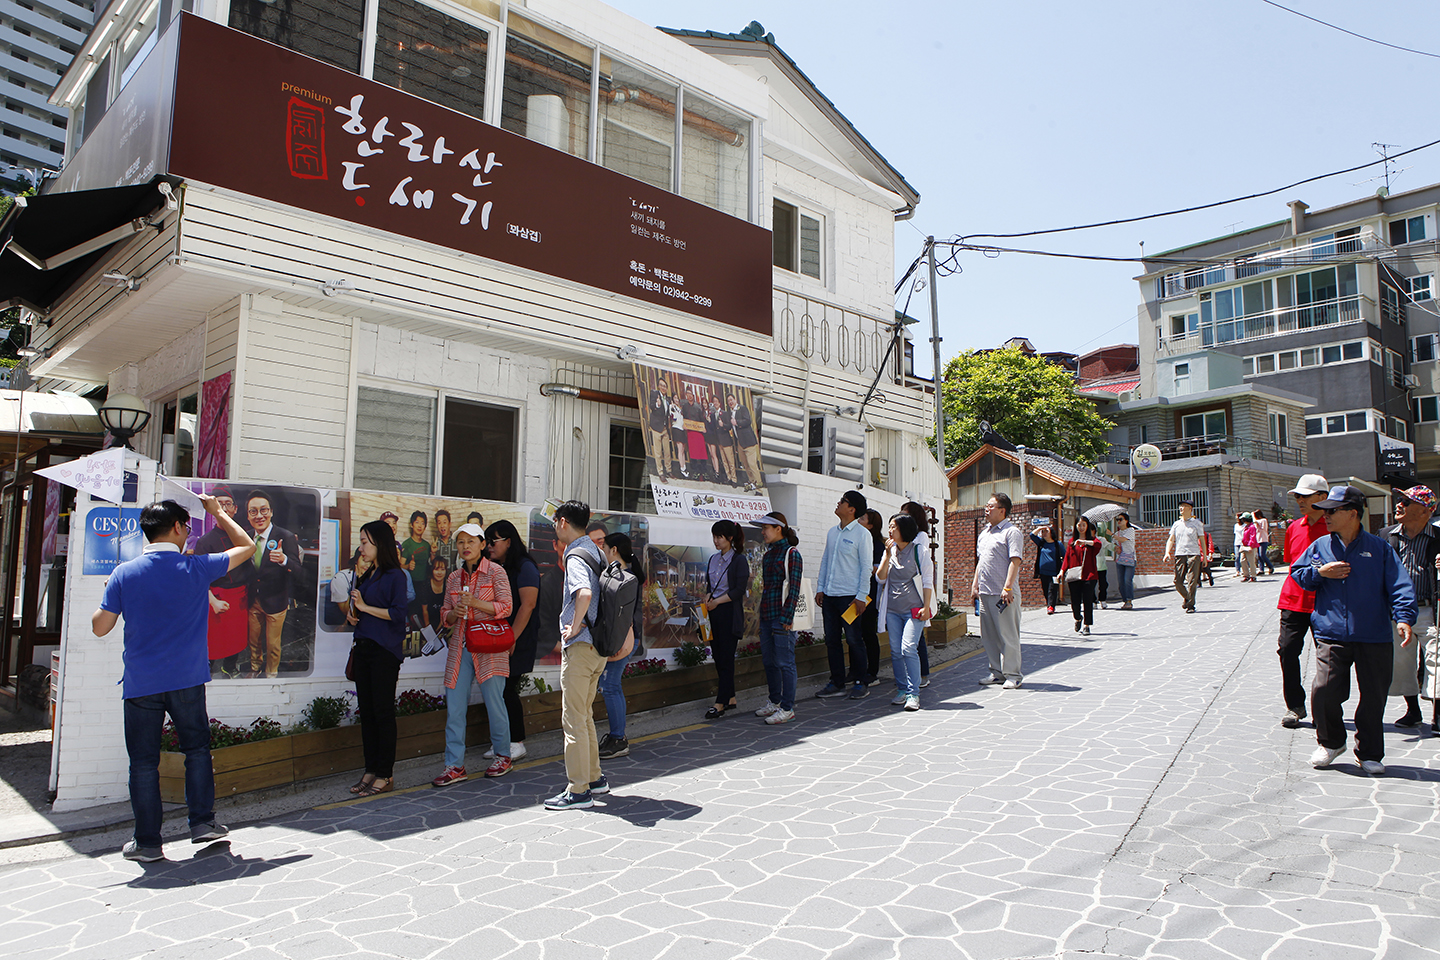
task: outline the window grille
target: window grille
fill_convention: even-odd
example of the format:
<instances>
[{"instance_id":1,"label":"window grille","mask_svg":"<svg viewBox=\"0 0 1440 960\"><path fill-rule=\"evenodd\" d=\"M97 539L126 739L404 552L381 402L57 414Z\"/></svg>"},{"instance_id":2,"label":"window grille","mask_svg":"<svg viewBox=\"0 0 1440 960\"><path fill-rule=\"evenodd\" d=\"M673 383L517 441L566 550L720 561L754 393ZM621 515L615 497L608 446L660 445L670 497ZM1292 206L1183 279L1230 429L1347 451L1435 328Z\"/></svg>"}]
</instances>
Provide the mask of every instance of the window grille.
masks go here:
<instances>
[{"instance_id":1,"label":"window grille","mask_svg":"<svg viewBox=\"0 0 1440 960\"><path fill-rule=\"evenodd\" d=\"M1194 514L1205 526L1209 527L1209 514L1208 489L1201 488L1197 490L1185 490L1144 494L1141 503L1141 522L1168 528L1180 517L1180 501L1189 500L1195 504Z\"/></svg>"}]
</instances>

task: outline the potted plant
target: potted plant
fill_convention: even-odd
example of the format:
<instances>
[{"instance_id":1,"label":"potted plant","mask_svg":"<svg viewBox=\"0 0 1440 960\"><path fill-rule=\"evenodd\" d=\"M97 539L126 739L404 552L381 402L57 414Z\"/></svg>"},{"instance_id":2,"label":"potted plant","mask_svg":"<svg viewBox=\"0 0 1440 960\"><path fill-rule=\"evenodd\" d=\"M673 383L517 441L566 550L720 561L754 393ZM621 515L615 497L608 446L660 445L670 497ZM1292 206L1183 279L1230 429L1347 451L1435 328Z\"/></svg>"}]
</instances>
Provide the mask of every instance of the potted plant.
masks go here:
<instances>
[{"instance_id":1,"label":"potted plant","mask_svg":"<svg viewBox=\"0 0 1440 960\"><path fill-rule=\"evenodd\" d=\"M926 630L926 641L931 647L942 648L949 643L968 635L968 616L962 611L957 609L944 600L938 600L936 606L936 615Z\"/></svg>"}]
</instances>

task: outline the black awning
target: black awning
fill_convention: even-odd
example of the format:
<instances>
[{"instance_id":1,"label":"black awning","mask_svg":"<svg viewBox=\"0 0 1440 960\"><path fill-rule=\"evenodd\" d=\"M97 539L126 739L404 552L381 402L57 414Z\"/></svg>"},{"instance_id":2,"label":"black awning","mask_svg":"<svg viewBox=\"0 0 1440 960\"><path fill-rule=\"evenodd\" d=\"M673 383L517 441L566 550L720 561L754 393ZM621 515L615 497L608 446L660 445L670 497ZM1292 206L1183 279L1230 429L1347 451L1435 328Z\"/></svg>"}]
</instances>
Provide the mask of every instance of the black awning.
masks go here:
<instances>
[{"instance_id":1,"label":"black awning","mask_svg":"<svg viewBox=\"0 0 1440 960\"><path fill-rule=\"evenodd\" d=\"M179 179L159 176L147 184L17 198L0 223L0 302L7 306L23 305L47 313L115 244L159 223L174 206L173 191Z\"/></svg>"}]
</instances>

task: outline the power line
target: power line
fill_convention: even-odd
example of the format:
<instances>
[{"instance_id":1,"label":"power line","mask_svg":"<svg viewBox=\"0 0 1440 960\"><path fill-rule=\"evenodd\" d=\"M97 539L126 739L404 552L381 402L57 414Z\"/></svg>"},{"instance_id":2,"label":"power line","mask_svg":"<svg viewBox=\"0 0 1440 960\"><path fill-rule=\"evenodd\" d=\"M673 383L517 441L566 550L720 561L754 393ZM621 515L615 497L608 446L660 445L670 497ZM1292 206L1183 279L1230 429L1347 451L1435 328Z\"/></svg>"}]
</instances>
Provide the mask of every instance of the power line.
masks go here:
<instances>
[{"instance_id":1,"label":"power line","mask_svg":"<svg viewBox=\"0 0 1440 960\"><path fill-rule=\"evenodd\" d=\"M1374 160L1348 168L1311 177L1273 189L1234 198L1146 215L1057 228L1002 234L981 233L964 235L957 238L962 241L977 238L1007 239L1077 231L1138 222L1209 209L1269 196L1324 179L1351 173L1435 146L1440 143L1439 139L1379 160Z\"/></svg>"},{"instance_id":2,"label":"power line","mask_svg":"<svg viewBox=\"0 0 1440 960\"><path fill-rule=\"evenodd\" d=\"M1398 45L1364 35L1283 5L1273 0L1262 0L1260 1L1292 14L1338 31L1359 39L1401 51L1434 58L1440 58L1440 54L1425 51Z\"/></svg>"}]
</instances>

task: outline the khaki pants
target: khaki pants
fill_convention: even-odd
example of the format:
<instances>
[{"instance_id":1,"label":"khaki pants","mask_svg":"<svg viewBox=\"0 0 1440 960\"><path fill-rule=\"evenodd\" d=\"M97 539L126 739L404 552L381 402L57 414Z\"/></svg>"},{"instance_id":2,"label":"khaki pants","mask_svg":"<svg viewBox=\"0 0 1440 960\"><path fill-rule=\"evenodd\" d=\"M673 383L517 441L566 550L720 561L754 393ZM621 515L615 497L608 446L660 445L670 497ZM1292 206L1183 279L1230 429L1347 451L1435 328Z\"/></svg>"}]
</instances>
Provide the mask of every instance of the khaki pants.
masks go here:
<instances>
[{"instance_id":1,"label":"khaki pants","mask_svg":"<svg viewBox=\"0 0 1440 960\"><path fill-rule=\"evenodd\" d=\"M598 682L607 662L589 642L577 642L564 647L562 653L561 685L565 767L571 793L578 794L588 792L591 783L602 777L593 708Z\"/></svg>"},{"instance_id":2,"label":"khaki pants","mask_svg":"<svg viewBox=\"0 0 1440 960\"><path fill-rule=\"evenodd\" d=\"M653 454L660 477L666 479L673 475L673 466L668 428L660 430L649 430Z\"/></svg>"},{"instance_id":3,"label":"khaki pants","mask_svg":"<svg viewBox=\"0 0 1440 960\"><path fill-rule=\"evenodd\" d=\"M266 678L277 677L281 658L281 637L287 611L271 614L264 613L259 604L253 604L249 611L248 647L251 673L260 674L263 667ZM264 638L263 647L261 641L262 633Z\"/></svg>"},{"instance_id":4,"label":"khaki pants","mask_svg":"<svg viewBox=\"0 0 1440 960\"><path fill-rule=\"evenodd\" d=\"M749 481L757 487L763 486L764 480L761 465L759 444L745 446L741 448Z\"/></svg>"},{"instance_id":5,"label":"khaki pants","mask_svg":"<svg viewBox=\"0 0 1440 960\"><path fill-rule=\"evenodd\" d=\"M1392 678L1388 693L1390 697L1416 696L1420 695L1419 667L1422 649L1436 642L1431 635L1435 622L1433 607L1423 606L1418 608L1410 645L1402 647L1397 628L1392 625L1394 654Z\"/></svg>"},{"instance_id":6,"label":"khaki pants","mask_svg":"<svg viewBox=\"0 0 1440 960\"><path fill-rule=\"evenodd\" d=\"M733 486L739 486L739 472L737 466L737 460L733 444L723 442L718 448L720 455L729 484Z\"/></svg>"},{"instance_id":7,"label":"khaki pants","mask_svg":"<svg viewBox=\"0 0 1440 960\"><path fill-rule=\"evenodd\" d=\"M1195 606L1195 597L1200 575L1201 559L1198 555L1190 555L1174 557L1174 582L1175 588L1182 598L1182 608L1186 610L1193 610Z\"/></svg>"}]
</instances>

